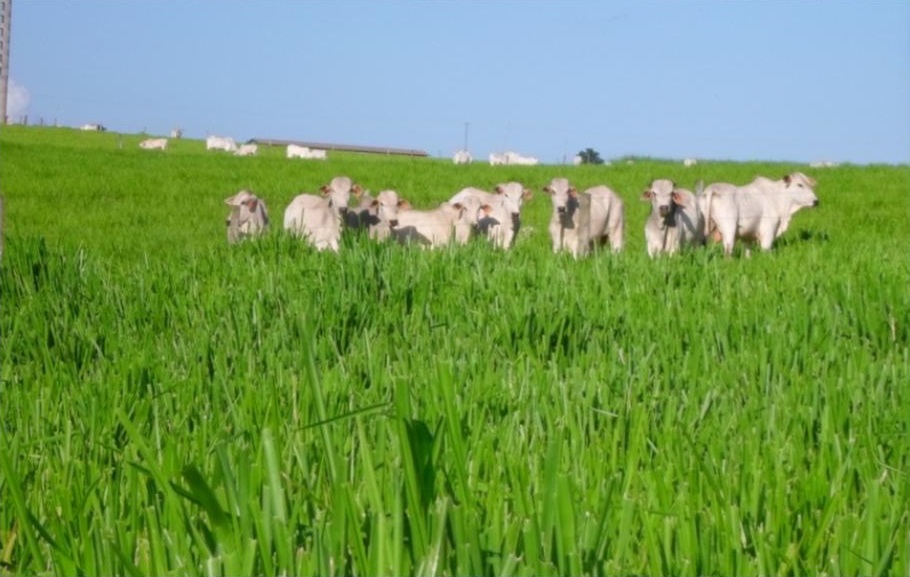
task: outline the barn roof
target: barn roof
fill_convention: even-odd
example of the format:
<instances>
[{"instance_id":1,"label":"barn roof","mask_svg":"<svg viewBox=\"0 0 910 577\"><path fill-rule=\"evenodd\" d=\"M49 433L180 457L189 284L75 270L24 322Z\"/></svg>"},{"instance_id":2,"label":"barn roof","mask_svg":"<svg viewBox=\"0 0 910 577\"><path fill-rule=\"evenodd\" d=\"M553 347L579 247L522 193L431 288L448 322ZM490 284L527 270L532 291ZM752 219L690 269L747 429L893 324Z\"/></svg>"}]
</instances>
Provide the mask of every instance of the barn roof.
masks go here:
<instances>
[{"instance_id":1,"label":"barn roof","mask_svg":"<svg viewBox=\"0 0 910 577\"><path fill-rule=\"evenodd\" d=\"M294 140L262 138L253 138L247 142L252 143L270 146L286 146L290 144L307 147L313 149L320 149L330 151L337 151L356 152L377 154L425 157L429 156L427 152L421 150L371 146L352 145L328 143L313 142Z\"/></svg>"}]
</instances>

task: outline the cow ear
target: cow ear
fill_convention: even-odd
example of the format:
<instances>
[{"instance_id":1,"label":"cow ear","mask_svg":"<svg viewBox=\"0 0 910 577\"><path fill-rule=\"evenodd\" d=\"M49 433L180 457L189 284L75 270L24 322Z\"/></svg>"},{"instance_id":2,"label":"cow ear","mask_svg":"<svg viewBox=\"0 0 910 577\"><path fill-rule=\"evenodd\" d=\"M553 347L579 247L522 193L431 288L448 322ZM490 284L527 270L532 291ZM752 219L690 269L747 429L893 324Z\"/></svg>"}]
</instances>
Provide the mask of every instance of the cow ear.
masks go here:
<instances>
[{"instance_id":1,"label":"cow ear","mask_svg":"<svg viewBox=\"0 0 910 577\"><path fill-rule=\"evenodd\" d=\"M329 194L331 190L329 186L327 185L323 185L320 189L322 193L324 196Z\"/></svg>"},{"instance_id":2,"label":"cow ear","mask_svg":"<svg viewBox=\"0 0 910 577\"><path fill-rule=\"evenodd\" d=\"M548 185L544 187L543 186L542 191L547 193L549 194L553 194L553 191L549 185Z\"/></svg>"},{"instance_id":3,"label":"cow ear","mask_svg":"<svg viewBox=\"0 0 910 577\"><path fill-rule=\"evenodd\" d=\"M578 193L576 188L571 186L568 190L568 194L573 198L577 198Z\"/></svg>"},{"instance_id":4,"label":"cow ear","mask_svg":"<svg viewBox=\"0 0 910 577\"><path fill-rule=\"evenodd\" d=\"M524 199L525 200L529 200L532 198L533 194L532 190L529 188L525 188L522 195Z\"/></svg>"},{"instance_id":5,"label":"cow ear","mask_svg":"<svg viewBox=\"0 0 910 577\"><path fill-rule=\"evenodd\" d=\"M680 206L684 205L685 201L684 197L677 191L675 190L671 193L671 197L674 203Z\"/></svg>"},{"instance_id":6,"label":"cow ear","mask_svg":"<svg viewBox=\"0 0 910 577\"><path fill-rule=\"evenodd\" d=\"M788 174L787 174L783 176L783 181L789 186L791 182L791 176Z\"/></svg>"},{"instance_id":7,"label":"cow ear","mask_svg":"<svg viewBox=\"0 0 910 577\"><path fill-rule=\"evenodd\" d=\"M379 205L379 201L376 199L374 199L370 204L371 207L376 207Z\"/></svg>"},{"instance_id":8,"label":"cow ear","mask_svg":"<svg viewBox=\"0 0 910 577\"><path fill-rule=\"evenodd\" d=\"M352 194L356 197L360 197L363 191L362 187L358 184L355 184L352 188Z\"/></svg>"},{"instance_id":9,"label":"cow ear","mask_svg":"<svg viewBox=\"0 0 910 577\"><path fill-rule=\"evenodd\" d=\"M251 199L247 202L249 209L252 213L257 211L258 203L258 199L254 198L252 199Z\"/></svg>"},{"instance_id":10,"label":"cow ear","mask_svg":"<svg viewBox=\"0 0 910 577\"><path fill-rule=\"evenodd\" d=\"M498 185L494 188L494 191L498 194L502 194L503 192L502 186Z\"/></svg>"},{"instance_id":11,"label":"cow ear","mask_svg":"<svg viewBox=\"0 0 910 577\"><path fill-rule=\"evenodd\" d=\"M411 207L410 202L403 198L400 198L398 203L398 207L404 209L410 209Z\"/></svg>"},{"instance_id":12,"label":"cow ear","mask_svg":"<svg viewBox=\"0 0 910 577\"><path fill-rule=\"evenodd\" d=\"M653 192L649 189L647 189L642 192L641 197L640 197L642 201L650 201L653 196Z\"/></svg>"}]
</instances>

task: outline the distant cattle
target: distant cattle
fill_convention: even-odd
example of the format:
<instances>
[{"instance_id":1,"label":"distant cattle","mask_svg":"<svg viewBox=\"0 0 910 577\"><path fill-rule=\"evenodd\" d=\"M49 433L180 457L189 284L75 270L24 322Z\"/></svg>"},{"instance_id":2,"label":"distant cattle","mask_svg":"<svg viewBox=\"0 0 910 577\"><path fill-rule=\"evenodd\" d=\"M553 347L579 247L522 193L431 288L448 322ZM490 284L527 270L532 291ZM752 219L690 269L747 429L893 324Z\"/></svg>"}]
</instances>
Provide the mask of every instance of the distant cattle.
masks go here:
<instances>
[{"instance_id":1,"label":"distant cattle","mask_svg":"<svg viewBox=\"0 0 910 577\"><path fill-rule=\"evenodd\" d=\"M551 237L553 252L567 251L576 259L588 255L590 248L590 230L591 196L586 193L578 193L576 188L570 184L566 178L554 178L543 190L551 196L553 208L549 225L549 232Z\"/></svg>"},{"instance_id":2,"label":"distant cattle","mask_svg":"<svg viewBox=\"0 0 910 577\"><path fill-rule=\"evenodd\" d=\"M435 248L445 246L453 242L464 244L470 239L471 223L466 217L467 208L463 204L444 202L434 209L428 210L409 209L400 211L398 215L398 225L390 231L394 239L403 244L415 244L425 248Z\"/></svg>"},{"instance_id":3,"label":"distant cattle","mask_svg":"<svg viewBox=\"0 0 910 577\"><path fill-rule=\"evenodd\" d=\"M229 152L233 152L237 150L237 145L233 138L216 136L208 136L206 139L206 150L220 150Z\"/></svg>"},{"instance_id":4,"label":"distant cattle","mask_svg":"<svg viewBox=\"0 0 910 577\"><path fill-rule=\"evenodd\" d=\"M287 207L284 214L284 229L294 235L304 238L319 251L329 249L338 253L342 226L351 196L359 196L363 190L347 176L337 176L330 183L321 187L322 196L304 193L296 196Z\"/></svg>"},{"instance_id":5,"label":"distant cattle","mask_svg":"<svg viewBox=\"0 0 910 577\"><path fill-rule=\"evenodd\" d=\"M471 164L473 159L470 153L466 150L461 150L454 153L453 158L453 164Z\"/></svg>"},{"instance_id":6,"label":"distant cattle","mask_svg":"<svg viewBox=\"0 0 910 577\"><path fill-rule=\"evenodd\" d=\"M93 131L102 132L107 130L105 126L101 124L97 123L91 123L89 124L85 124L80 127L80 130L85 131Z\"/></svg>"},{"instance_id":7,"label":"distant cattle","mask_svg":"<svg viewBox=\"0 0 910 577\"><path fill-rule=\"evenodd\" d=\"M793 215L802 208L818 206L819 200L814 191L817 181L798 171L777 180L759 177L743 187L725 183L714 183L705 188L703 197L706 231L710 235L712 225L721 237L725 255L731 255L736 238L752 243L757 242L763 251L771 250L775 240L786 231Z\"/></svg>"},{"instance_id":8,"label":"distant cattle","mask_svg":"<svg viewBox=\"0 0 910 577\"><path fill-rule=\"evenodd\" d=\"M244 238L258 236L266 230L269 224L268 212L264 202L249 190L242 190L224 201L231 207L231 214L226 218L227 230L227 238L229 243L233 244Z\"/></svg>"},{"instance_id":9,"label":"distant cattle","mask_svg":"<svg viewBox=\"0 0 910 577\"><path fill-rule=\"evenodd\" d=\"M602 245L608 242L613 252L620 252L624 245L624 229L625 221L624 204L621 198L611 189L605 185L599 185L585 190L591 197L590 236L592 244Z\"/></svg>"},{"instance_id":10,"label":"distant cattle","mask_svg":"<svg viewBox=\"0 0 910 577\"><path fill-rule=\"evenodd\" d=\"M696 165L698 161L694 158L685 158L683 161L684 166L687 167L691 167Z\"/></svg>"},{"instance_id":11,"label":"distant cattle","mask_svg":"<svg viewBox=\"0 0 910 577\"><path fill-rule=\"evenodd\" d=\"M234 153L234 155L239 156L254 156L258 154L258 145L253 143L249 143L240 145Z\"/></svg>"},{"instance_id":12,"label":"distant cattle","mask_svg":"<svg viewBox=\"0 0 910 577\"><path fill-rule=\"evenodd\" d=\"M182 138L183 133L182 129L178 128L173 128L170 132L170 137L173 139L178 139Z\"/></svg>"},{"instance_id":13,"label":"distant cattle","mask_svg":"<svg viewBox=\"0 0 910 577\"><path fill-rule=\"evenodd\" d=\"M837 167L838 163L831 161L815 161L808 164L812 168L824 168Z\"/></svg>"},{"instance_id":14,"label":"distant cattle","mask_svg":"<svg viewBox=\"0 0 910 577\"><path fill-rule=\"evenodd\" d=\"M667 179L656 179L642 194L642 200L651 203L651 211L645 223L645 236L648 255L653 258L662 253L674 254L687 246L700 246L704 244L704 219L695 194L688 190L677 187L673 182Z\"/></svg>"},{"instance_id":15,"label":"distant cattle","mask_svg":"<svg viewBox=\"0 0 910 577\"><path fill-rule=\"evenodd\" d=\"M503 165L507 164L507 160L504 154L490 153L489 156L489 162L490 166Z\"/></svg>"},{"instance_id":16,"label":"distant cattle","mask_svg":"<svg viewBox=\"0 0 910 577\"><path fill-rule=\"evenodd\" d=\"M139 147L143 149L150 150L166 150L168 145L168 139L164 138L151 138L143 140L139 143Z\"/></svg>"},{"instance_id":17,"label":"distant cattle","mask_svg":"<svg viewBox=\"0 0 910 577\"><path fill-rule=\"evenodd\" d=\"M583 157L579 155L575 155L573 158L573 165L577 166L581 165L585 162L584 161Z\"/></svg>"},{"instance_id":18,"label":"distant cattle","mask_svg":"<svg viewBox=\"0 0 910 577\"><path fill-rule=\"evenodd\" d=\"M489 156L489 161L490 165L534 165L538 164L538 159L534 157L524 156L518 153L510 151L501 154L497 153L491 153Z\"/></svg>"},{"instance_id":19,"label":"distant cattle","mask_svg":"<svg viewBox=\"0 0 910 577\"><path fill-rule=\"evenodd\" d=\"M327 159L326 151L321 149L312 149L308 147L294 144L289 144L286 148L286 157L290 159L294 158L323 160Z\"/></svg>"}]
</instances>

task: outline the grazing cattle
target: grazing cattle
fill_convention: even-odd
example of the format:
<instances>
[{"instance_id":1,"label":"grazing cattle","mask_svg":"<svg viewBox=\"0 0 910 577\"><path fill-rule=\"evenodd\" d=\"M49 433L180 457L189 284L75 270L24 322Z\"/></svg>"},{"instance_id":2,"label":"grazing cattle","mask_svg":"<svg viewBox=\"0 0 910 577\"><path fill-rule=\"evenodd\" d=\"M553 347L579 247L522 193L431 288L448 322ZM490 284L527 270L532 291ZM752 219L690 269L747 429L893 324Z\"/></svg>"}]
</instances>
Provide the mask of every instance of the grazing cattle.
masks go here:
<instances>
[{"instance_id":1,"label":"grazing cattle","mask_svg":"<svg viewBox=\"0 0 910 577\"><path fill-rule=\"evenodd\" d=\"M518 153L509 151L505 153L505 164L510 165L538 165L538 158L531 156L524 156Z\"/></svg>"},{"instance_id":2,"label":"grazing cattle","mask_svg":"<svg viewBox=\"0 0 910 577\"><path fill-rule=\"evenodd\" d=\"M138 144L140 148L148 150L166 150L168 143L168 139L164 138L153 138L149 139L145 139Z\"/></svg>"},{"instance_id":3,"label":"grazing cattle","mask_svg":"<svg viewBox=\"0 0 910 577\"><path fill-rule=\"evenodd\" d=\"M182 138L183 131L179 128L175 128L170 131L170 137L173 139L178 139Z\"/></svg>"},{"instance_id":4,"label":"grazing cattle","mask_svg":"<svg viewBox=\"0 0 910 577\"><path fill-rule=\"evenodd\" d=\"M430 210L421 210L415 209L401 210L398 214L398 225L390 230L392 235L401 244L416 244L424 248L435 248L445 246L454 241L459 244L465 244L470 237L471 223L466 217L467 209L463 204L443 202L437 208Z\"/></svg>"},{"instance_id":5,"label":"grazing cattle","mask_svg":"<svg viewBox=\"0 0 910 577\"><path fill-rule=\"evenodd\" d=\"M472 157L470 153L466 150L461 150L454 153L453 158L453 164L472 164Z\"/></svg>"},{"instance_id":6,"label":"grazing cattle","mask_svg":"<svg viewBox=\"0 0 910 577\"><path fill-rule=\"evenodd\" d=\"M254 156L258 154L258 145L254 143L240 145L234 153L234 155L239 156Z\"/></svg>"},{"instance_id":7,"label":"grazing cattle","mask_svg":"<svg viewBox=\"0 0 910 577\"><path fill-rule=\"evenodd\" d=\"M687 158L683 160L683 163L685 167L691 167L696 165L698 161L694 158Z\"/></svg>"},{"instance_id":8,"label":"grazing cattle","mask_svg":"<svg viewBox=\"0 0 910 577\"><path fill-rule=\"evenodd\" d=\"M624 245L624 204L622 200L612 189L604 185L599 185L585 190L591 197L590 234L591 242L598 245L602 245L609 242L613 252L620 252Z\"/></svg>"},{"instance_id":9,"label":"grazing cattle","mask_svg":"<svg viewBox=\"0 0 910 577\"><path fill-rule=\"evenodd\" d=\"M237 150L237 145L233 138L216 136L208 136L206 139L206 150L221 150L229 152L233 152Z\"/></svg>"},{"instance_id":10,"label":"grazing cattle","mask_svg":"<svg viewBox=\"0 0 910 577\"><path fill-rule=\"evenodd\" d=\"M503 165L507 164L507 160L505 155L496 153L489 153L489 164L492 166L499 165Z\"/></svg>"},{"instance_id":11,"label":"grazing cattle","mask_svg":"<svg viewBox=\"0 0 910 577\"><path fill-rule=\"evenodd\" d=\"M363 190L347 176L340 176L332 179L330 183L321 187L322 196L304 193L295 197L287 207L284 214L284 229L297 236L303 237L318 250L329 249L338 253L340 237L344 216L348 209L348 205L351 195L359 196Z\"/></svg>"},{"instance_id":12,"label":"grazing cattle","mask_svg":"<svg viewBox=\"0 0 910 577\"><path fill-rule=\"evenodd\" d=\"M523 201L530 199L532 195L531 191L518 182L508 182L497 185L492 193L473 187L468 187L457 193L448 201L452 203L459 203L468 208L468 220L472 222L480 233L488 236L495 246L506 249L511 248L521 225L520 220L520 212ZM473 208L478 206L479 210Z\"/></svg>"},{"instance_id":13,"label":"grazing cattle","mask_svg":"<svg viewBox=\"0 0 910 577\"><path fill-rule=\"evenodd\" d=\"M834 167L838 166L838 163L831 161L815 161L808 164L812 168L823 168Z\"/></svg>"},{"instance_id":14,"label":"grazing cattle","mask_svg":"<svg viewBox=\"0 0 910 577\"><path fill-rule=\"evenodd\" d=\"M288 144L286 150L286 157L289 159L296 158L325 160L327 157L326 151L319 149L312 149L308 147L294 144Z\"/></svg>"},{"instance_id":15,"label":"grazing cattle","mask_svg":"<svg viewBox=\"0 0 910 577\"><path fill-rule=\"evenodd\" d=\"M747 185L737 186L726 183L710 184L703 193L706 234L710 234L712 225L721 237L725 255L731 255L736 238L752 243L757 242L763 251L770 251L775 240L787 230L793 214L805 207L816 207L820 202L814 191L817 181L799 172L795 172L775 181L760 176Z\"/></svg>"},{"instance_id":16,"label":"grazing cattle","mask_svg":"<svg viewBox=\"0 0 910 577\"><path fill-rule=\"evenodd\" d=\"M549 225L549 230L552 242L553 252L567 251L576 259L588 255L590 248L590 230L591 196L585 193L578 193L576 188L565 178L554 178L543 190L551 196L553 210Z\"/></svg>"},{"instance_id":17,"label":"grazing cattle","mask_svg":"<svg viewBox=\"0 0 910 577\"><path fill-rule=\"evenodd\" d=\"M645 223L645 236L648 255L653 258L662 253L674 254L687 246L702 246L704 242L704 220L696 195L688 190L676 187L674 183L667 179L656 179L642 194L642 200L651 203L651 211Z\"/></svg>"},{"instance_id":18,"label":"grazing cattle","mask_svg":"<svg viewBox=\"0 0 910 577\"><path fill-rule=\"evenodd\" d=\"M230 215L226 218L228 242L232 244L244 238L258 236L265 231L269 223L268 211L264 202L249 190L243 190L225 200L226 204L232 207Z\"/></svg>"},{"instance_id":19,"label":"grazing cattle","mask_svg":"<svg viewBox=\"0 0 910 577\"><path fill-rule=\"evenodd\" d=\"M370 238L376 240L384 240L388 238L393 230L399 225L399 215L411 208L407 200L400 198L395 190L384 190L378 193L376 199L371 200L367 214L367 227Z\"/></svg>"},{"instance_id":20,"label":"grazing cattle","mask_svg":"<svg viewBox=\"0 0 910 577\"><path fill-rule=\"evenodd\" d=\"M581 165L585 162L584 161L583 157L579 155L575 155L573 158L573 165L577 166Z\"/></svg>"},{"instance_id":21,"label":"grazing cattle","mask_svg":"<svg viewBox=\"0 0 910 577\"><path fill-rule=\"evenodd\" d=\"M85 124L80 127L80 130L85 131L93 131L102 132L108 130L102 124L96 123L92 123L88 124Z\"/></svg>"}]
</instances>

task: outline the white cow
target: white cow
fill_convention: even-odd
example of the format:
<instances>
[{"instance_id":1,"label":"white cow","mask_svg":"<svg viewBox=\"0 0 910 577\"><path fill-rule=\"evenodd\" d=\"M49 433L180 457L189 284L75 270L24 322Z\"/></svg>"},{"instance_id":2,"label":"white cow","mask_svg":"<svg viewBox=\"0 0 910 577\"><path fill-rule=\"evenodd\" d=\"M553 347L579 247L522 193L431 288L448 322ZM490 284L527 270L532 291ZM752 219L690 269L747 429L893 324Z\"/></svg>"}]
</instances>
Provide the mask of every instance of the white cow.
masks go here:
<instances>
[{"instance_id":1,"label":"white cow","mask_svg":"<svg viewBox=\"0 0 910 577\"><path fill-rule=\"evenodd\" d=\"M731 255L736 238L758 243L762 250L770 251L775 240L787 230L793 214L805 207L816 207L820 202L814 191L816 181L800 172L794 172L776 181L760 176L747 185L737 186L726 183L715 183L708 186L703 193L706 234L710 234L713 225L722 239L725 255ZM751 253L747 247L747 256Z\"/></svg>"},{"instance_id":2,"label":"white cow","mask_svg":"<svg viewBox=\"0 0 910 577\"><path fill-rule=\"evenodd\" d=\"M471 164L473 159L469 151L465 150L461 150L454 153L453 158L453 164Z\"/></svg>"},{"instance_id":3,"label":"white cow","mask_svg":"<svg viewBox=\"0 0 910 577\"><path fill-rule=\"evenodd\" d=\"M590 236L592 243L602 245L609 242L614 253L622 251L624 244L624 204L621 198L611 189L605 185L599 185L585 190L591 197Z\"/></svg>"},{"instance_id":4,"label":"white cow","mask_svg":"<svg viewBox=\"0 0 910 577\"><path fill-rule=\"evenodd\" d=\"M152 138L150 139L146 139L140 142L139 145L140 148L148 150L166 150L168 145L168 138Z\"/></svg>"},{"instance_id":5,"label":"white cow","mask_svg":"<svg viewBox=\"0 0 910 577\"><path fill-rule=\"evenodd\" d=\"M551 196L553 210L549 225L549 230L551 237L553 252L567 251L576 259L588 255L590 248L590 230L591 196L585 193L578 193L576 188L570 184L566 178L554 178L543 190Z\"/></svg>"},{"instance_id":6,"label":"white cow","mask_svg":"<svg viewBox=\"0 0 910 577\"><path fill-rule=\"evenodd\" d=\"M531 156L525 156L515 152L509 151L505 153L505 164L510 165L538 165L538 158Z\"/></svg>"},{"instance_id":7,"label":"white cow","mask_svg":"<svg viewBox=\"0 0 910 577\"><path fill-rule=\"evenodd\" d=\"M684 166L687 167L691 167L696 165L698 161L694 158L685 158L683 161Z\"/></svg>"},{"instance_id":8,"label":"white cow","mask_svg":"<svg viewBox=\"0 0 910 577\"><path fill-rule=\"evenodd\" d=\"M573 156L573 165L577 166L582 165L584 160L582 156L578 155Z\"/></svg>"},{"instance_id":9,"label":"white cow","mask_svg":"<svg viewBox=\"0 0 910 577\"><path fill-rule=\"evenodd\" d=\"M704 246L704 219L695 194L688 190L677 187L670 179L656 179L642 194L642 200L651 203L651 211L645 223L645 236L648 255L653 258L661 253L674 254L687 246Z\"/></svg>"},{"instance_id":10,"label":"white cow","mask_svg":"<svg viewBox=\"0 0 910 577\"><path fill-rule=\"evenodd\" d=\"M179 128L173 128L170 132L170 137L173 139L178 139L182 138L183 131Z\"/></svg>"},{"instance_id":11,"label":"white cow","mask_svg":"<svg viewBox=\"0 0 910 577\"><path fill-rule=\"evenodd\" d=\"M93 131L102 132L107 130L102 124L96 123L91 123L89 124L85 124L80 127L80 130L85 131Z\"/></svg>"},{"instance_id":12,"label":"white cow","mask_svg":"<svg viewBox=\"0 0 910 577\"><path fill-rule=\"evenodd\" d=\"M327 157L326 151L319 149L312 149L308 147L294 144L289 144L286 148L286 157L289 159L296 158L325 160Z\"/></svg>"},{"instance_id":13,"label":"white cow","mask_svg":"<svg viewBox=\"0 0 910 577\"><path fill-rule=\"evenodd\" d=\"M384 190L378 193L376 199L371 200L368 210L367 227L370 239L383 240L387 239L399 224L399 216L411 208L408 201L400 197L395 190Z\"/></svg>"},{"instance_id":14,"label":"white cow","mask_svg":"<svg viewBox=\"0 0 910 577\"><path fill-rule=\"evenodd\" d=\"M474 224L479 233L488 236L495 246L506 249L511 248L521 225L520 214L523 201L531 199L532 192L517 181L497 184L492 193L473 187L464 188L449 199L450 204L459 203L467 208L467 219Z\"/></svg>"},{"instance_id":15,"label":"white cow","mask_svg":"<svg viewBox=\"0 0 910 577\"><path fill-rule=\"evenodd\" d=\"M467 208L461 203L442 202L437 208L429 210L408 209L399 211L397 226L391 229L392 236L399 242L403 244L416 244L424 248L435 248L445 246L454 241L459 244L464 244L469 240L471 231L471 224L467 217Z\"/></svg>"},{"instance_id":16,"label":"white cow","mask_svg":"<svg viewBox=\"0 0 910 577\"><path fill-rule=\"evenodd\" d=\"M233 152L237 150L237 145L233 138L229 137L211 136L206 137L206 150L221 150L229 152Z\"/></svg>"},{"instance_id":17,"label":"white cow","mask_svg":"<svg viewBox=\"0 0 910 577\"><path fill-rule=\"evenodd\" d=\"M503 165L507 164L507 160L505 154L491 153L489 155L489 162L490 166Z\"/></svg>"},{"instance_id":18,"label":"white cow","mask_svg":"<svg viewBox=\"0 0 910 577\"><path fill-rule=\"evenodd\" d=\"M351 195L359 196L363 190L347 176L337 176L330 183L321 187L322 196L304 193L295 197L287 207L284 214L284 229L297 236L303 237L318 250L329 249L338 253L343 219L348 209L348 205Z\"/></svg>"},{"instance_id":19,"label":"white cow","mask_svg":"<svg viewBox=\"0 0 910 577\"><path fill-rule=\"evenodd\" d=\"M228 242L232 244L244 238L258 236L265 231L269 223L268 211L264 202L249 190L242 190L224 201L232 207L230 215L226 218Z\"/></svg>"},{"instance_id":20,"label":"white cow","mask_svg":"<svg viewBox=\"0 0 910 577\"><path fill-rule=\"evenodd\" d=\"M258 154L258 145L254 143L249 143L240 145L234 153L234 155L239 156L254 156Z\"/></svg>"}]
</instances>

